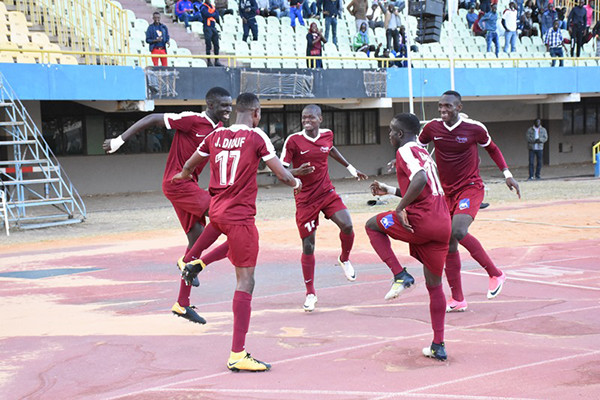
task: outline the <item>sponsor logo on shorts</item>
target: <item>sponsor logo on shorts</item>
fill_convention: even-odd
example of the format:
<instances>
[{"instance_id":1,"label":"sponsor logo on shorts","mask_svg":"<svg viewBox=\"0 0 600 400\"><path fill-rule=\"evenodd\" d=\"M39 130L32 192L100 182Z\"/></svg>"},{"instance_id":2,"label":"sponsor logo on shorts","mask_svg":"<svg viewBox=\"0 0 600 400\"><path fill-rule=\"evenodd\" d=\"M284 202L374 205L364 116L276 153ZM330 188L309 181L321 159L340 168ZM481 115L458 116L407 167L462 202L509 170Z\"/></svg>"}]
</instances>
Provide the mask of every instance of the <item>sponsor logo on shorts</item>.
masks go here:
<instances>
[{"instance_id":1,"label":"sponsor logo on shorts","mask_svg":"<svg viewBox=\"0 0 600 400\"><path fill-rule=\"evenodd\" d=\"M468 198L464 199L461 199L459 202L459 210L464 210L470 208L470 199Z\"/></svg>"},{"instance_id":2,"label":"sponsor logo on shorts","mask_svg":"<svg viewBox=\"0 0 600 400\"><path fill-rule=\"evenodd\" d=\"M330 148L326 146L323 146L319 149L324 153L325 153L329 152Z\"/></svg>"},{"instance_id":3,"label":"sponsor logo on shorts","mask_svg":"<svg viewBox=\"0 0 600 400\"><path fill-rule=\"evenodd\" d=\"M460 143L467 143L468 138L464 137L457 136L456 139L457 142Z\"/></svg>"},{"instance_id":4,"label":"sponsor logo on shorts","mask_svg":"<svg viewBox=\"0 0 600 400\"><path fill-rule=\"evenodd\" d=\"M385 228L383 229L388 229L395 224L393 218L394 217L390 214L389 214L385 216L380 220L381 225Z\"/></svg>"}]
</instances>

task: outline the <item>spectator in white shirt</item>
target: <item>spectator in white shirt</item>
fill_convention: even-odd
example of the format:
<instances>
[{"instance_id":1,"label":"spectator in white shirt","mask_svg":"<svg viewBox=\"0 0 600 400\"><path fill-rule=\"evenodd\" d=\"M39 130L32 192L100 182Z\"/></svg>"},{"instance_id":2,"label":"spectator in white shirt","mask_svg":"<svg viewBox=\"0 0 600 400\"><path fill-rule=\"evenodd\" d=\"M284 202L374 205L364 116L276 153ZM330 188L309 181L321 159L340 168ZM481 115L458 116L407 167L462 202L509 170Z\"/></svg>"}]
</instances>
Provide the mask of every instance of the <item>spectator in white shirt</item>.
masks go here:
<instances>
[{"instance_id":1,"label":"spectator in white shirt","mask_svg":"<svg viewBox=\"0 0 600 400\"><path fill-rule=\"evenodd\" d=\"M511 1L509 4L509 8L503 12L502 20L502 24L505 30L505 41L504 52L508 53L509 43L511 48L511 52L516 52L517 30L517 10L515 2Z\"/></svg>"}]
</instances>

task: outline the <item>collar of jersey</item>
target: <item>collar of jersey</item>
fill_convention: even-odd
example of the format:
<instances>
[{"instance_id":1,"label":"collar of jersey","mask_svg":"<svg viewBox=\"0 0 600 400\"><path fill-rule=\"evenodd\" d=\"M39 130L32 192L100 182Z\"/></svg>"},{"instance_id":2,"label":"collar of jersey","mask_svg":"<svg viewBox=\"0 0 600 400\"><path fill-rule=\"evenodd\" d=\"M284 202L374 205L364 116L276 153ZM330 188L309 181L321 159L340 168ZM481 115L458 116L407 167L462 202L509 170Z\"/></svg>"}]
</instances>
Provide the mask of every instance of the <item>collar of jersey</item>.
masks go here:
<instances>
[{"instance_id":1,"label":"collar of jersey","mask_svg":"<svg viewBox=\"0 0 600 400\"><path fill-rule=\"evenodd\" d=\"M443 124L449 131L453 131L455 128L459 126L462 121L462 117L461 119L460 115L456 123L453 125L449 127L444 121Z\"/></svg>"},{"instance_id":2,"label":"collar of jersey","mask_svg":"<svg viewBox=\"0 0 600 400\"><path fill-rule=\"evenodd\" d=\"M319 129L319 131L318 135L314 138L310 137L305 131L304 128L301 132L304 137L308 140L314 143L315 142L320 138L321 134L321 133L327 131L324 129Z\"/></svg>"},{"instance_id":3,"label":"collar of jersey","mask_svg":"<svg viewBox=\"0 0 600 400\"><path fill-rule=\"evenodd\" d=\"M212 120L206 113L204 110L200 115L207 120L212 124L213 128L215 128L218 126L218 122L216 125Z\"/></svg>"}]
</instances>

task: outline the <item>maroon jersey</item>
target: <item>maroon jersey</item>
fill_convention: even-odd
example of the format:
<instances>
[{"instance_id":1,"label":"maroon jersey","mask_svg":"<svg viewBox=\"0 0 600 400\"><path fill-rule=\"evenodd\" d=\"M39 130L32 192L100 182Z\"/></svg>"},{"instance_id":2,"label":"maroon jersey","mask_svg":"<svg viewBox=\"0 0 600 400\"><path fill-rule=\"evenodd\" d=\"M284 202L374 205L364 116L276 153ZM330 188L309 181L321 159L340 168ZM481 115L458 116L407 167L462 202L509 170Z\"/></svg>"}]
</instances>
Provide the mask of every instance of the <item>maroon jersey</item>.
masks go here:
<instances>
[{"instance_id":1,"label":"maroon jersey","mask_svg":"<svg viewBox=\"0 0 600 400\"><path fill-rule=\"evenodd\" d=\"M276 156L275 151L267 135L260 128L251 128L245 125L233 125L228 128L219 128L206 137L198 149L199 154L210 159L211 176L209 186L209 191L212 197L209 209L209 216L212 221L223 224L249 225L254 223L254 217L256 213L257 181L256 176L260 159L267 161Z\"/></svg>"},{"instance_id":2,"label":"maroon jersey","mask_svg":"<svg viewBox=\"0 0 600 400\"><path fill-rule=\"evenodd\" d=\"M483 147L488 146L492 142L486 127L479 122L469 119L460 118L456 124L449 127L440 119L435 119L425 125L417 140L418 144L425 145L433 140L435 148L435 155L442 187L447 194L451 194L473 183L483 183L479 173L479 165L480 161L477 144Z\"/></svg>"},{"instance_id":3,"label":"maroon jersey","mask_svg":"<svg viewBox=\"0 0 600 400\"><path fill-rule=\"evenodd\" d=\"M302 181L302 190L296 197L296 203L308 203L313 201L317 201L320 197L324 196L334 188L329 176L328 165L328 161L329 153L333 147L333 131L325 129L320 129L316 138L312 138L303 131L290 135L286 140L284 144L281 156L283 165L287 167L291 165L296 168L305 163L310 161L310 165L316 167L313 173L297 177Z\"/></svg>"},{"instance_id":4,"label":"maroon jersey","mask_svg":"<svg viewBox=\"0 0 600 400\"><path fill-rule=\"evenodd\" d=\"M421 170L425 172L427 177L427 184L419 195L410 205L406 207L407 212L411 214L416 214L422 217L429 214L439 212L441 209L445 215L449 215L445 204L444 193L440 184L434 162L428 152L415 142L410 142L399 148L396 154L396 167L398 184L402 195L405 195L410 184L415 174Z\"/></svg>"},{"instance_id":5,"label":"maroon jersey","mask_svg":"<svg viewBox=\"0 0 600 400\"><path fill-rule=\"evenodd\" d=\"M205 112L200 113L190 112L183 112L179 114L167 113L164 114L164 121L167 129L176 129L167 160L163 178L163 182L169 182L173 176L182 170L185 163L197 149L207 135L217 128L222 126L221 122L216 124L207 116ZM197 183L198 177L207 162L204 162L196 167L193 176L193 180Z\"/></svg>"}]
</instances>

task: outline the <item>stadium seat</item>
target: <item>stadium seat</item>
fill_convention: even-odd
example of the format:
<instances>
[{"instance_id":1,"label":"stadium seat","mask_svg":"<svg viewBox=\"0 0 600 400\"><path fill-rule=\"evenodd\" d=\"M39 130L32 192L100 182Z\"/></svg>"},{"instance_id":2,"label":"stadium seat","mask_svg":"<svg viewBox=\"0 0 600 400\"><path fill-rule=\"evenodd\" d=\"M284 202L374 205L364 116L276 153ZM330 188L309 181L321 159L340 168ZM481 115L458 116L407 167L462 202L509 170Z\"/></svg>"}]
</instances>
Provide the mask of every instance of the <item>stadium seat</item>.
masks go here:
<instances>
[{"instance_id":1,"label":"stadium seat","mask_svg":"<svg viewBox=\"0 0 600 400\"><path fill-rule=\"evenodd\" d=\"M45 33L39 32L32 32L31 35L31 42L34 43L38 44L41 48L45 48L47 46L51 44L49 39L47 35Z\"/></svg>"},{"instance_id":2,"label":"stadium seat","mask_svg":"<svg viewBox=\"0 0 600 400\"><path fill-rule=\"evenodd\" d=\"M205 60L204 59L196 58L192 58L191 61L191 65L192 67L201 68L206 68L207 66L207 64Z\"/></svg>"},{"instance_id":3,"label":"stadium seat","mask_svg":"<svg viewBox=\"0 0 600 400\"><path fill-rule=\"evenodd\" d=\"M250 67L252 68L256 68L260 69L261 68L265 68L265 60L263 59L252 58L250 62Z\"/></svg>"},{"instance_id":4,"label":"stadium seat","mask_svg":"<svg viewBox=\"0 0 600 400\"><path fill-rule=\"evenodd\" d=\"M166 5L164 0L151 0L151 6L155 8L159 9L164 12Z\"/></svg>"},{"instance_id":5,"label":"stadium seat","mask_svg":"<svg viewBox=\"0 0 600 400\"><path fill-rule=\"evenodd\" d=\"M134 23L134 28L141 30L144 32L146 31L149 25L148 21L144 20L146 19L137 18Z\"/></svg>"},{"instance_id":6,"label":"stadium seat","mask_svg":"<svg viewBox=\"0 0 600 400\"><path fill-rule=\"evenodd\" d=\"M74 65L78 65L77 59L74 56L70 55L61 55L59 59L60 60L60 64Z\"/></svg>"},{"instance_id":7,"label":"stadium seat","mask_svg":"<svg viewBox=\"0 0 600 400\"><path fill-rule=\"evenodd\" d=\"M19 11L9 11L7 14L8 20L11 25L15 24L28 26L32 26L32 24L28 22L25 16L26 15Z\"/></svg>"},{"instance_id":8,"label":"stadium seat","mask_svg":"<svg viewBox=\"0 0 600 400\"><path fill-rule=\"evenodd\" d=\"M17 55L16 60L17 63L24 64L36 64L37 62L36 58L32 55L28 54L24 54L20 53L22 54Z\"/></svg>"},{"instance_id":9,"label":"stadium seat","mask_svg":"<svg viewBox=\"0 0 600 400\"><path fill-rule=\"evenodd\" d=\"M15 62L12 53L6 52L0 52L0 63L13 63Z\"/></svg>"},{"instance_id":10,"label":"stadium seat","mask_svg":"<svg viewBox=\"0 0 600 400\"><path fill-rule=\"evenodd\" d=\"M12 32L11 35L11 42L12 42L19 45L30 43L28 35L24 33L20 32Z\"/></svg>"}]
</instances>

